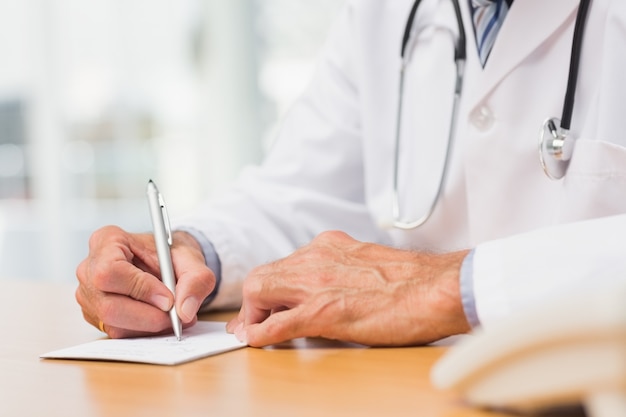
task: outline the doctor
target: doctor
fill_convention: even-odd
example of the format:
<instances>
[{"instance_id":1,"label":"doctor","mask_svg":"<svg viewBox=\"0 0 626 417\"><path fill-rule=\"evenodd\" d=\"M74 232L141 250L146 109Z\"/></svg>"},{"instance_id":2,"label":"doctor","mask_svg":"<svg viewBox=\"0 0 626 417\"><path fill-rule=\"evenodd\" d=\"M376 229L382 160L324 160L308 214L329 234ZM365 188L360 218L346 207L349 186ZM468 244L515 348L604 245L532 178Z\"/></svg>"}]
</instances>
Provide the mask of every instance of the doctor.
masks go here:
<instances>
[{"instance_id":1,"label":"doctor","mask_svg":"<svg viewBox=\"0 0 626 417\"><path fill-rule=\"evenodd\" d=\"M626 78L626 2L619 0L593 0L583 21L570 126L544 125L547 118L561 118L572 67L573 41L580 0L519 0L498 3L498 13L506 13L491 49L479 57L472 14L479 28L483 12L472 10L472 0L458 0L462 24L456 21L454 0L422 0L405 35L405 24L413 6L413 0L349 0L332 31L309 89L290 111L275 145L262 165L245 171L232 191L177 222L172 256L177 277L176 301L156 276L158 268L152 235L129 233L111 225L93 233L88 257L76 268L79 284L76 295L86 320L115 338L170 330L168 311L174 303L185 326L193 323L199 309L242 307L227 328L254 347L305 336L320 336L375 345L420 344L492 324L547 297L557 297L577 287L626 279ZM545 152L548 141L568 134L566 155L558 162ZM544 135L543 154L549 177L541 166L538 149L540 134ZM465 60L455 62L462 38L466 38ZM402 82L399 77L401 44L406 65ZM456 102L457 74L464 76Z\"/></svg>"}]
</instances>

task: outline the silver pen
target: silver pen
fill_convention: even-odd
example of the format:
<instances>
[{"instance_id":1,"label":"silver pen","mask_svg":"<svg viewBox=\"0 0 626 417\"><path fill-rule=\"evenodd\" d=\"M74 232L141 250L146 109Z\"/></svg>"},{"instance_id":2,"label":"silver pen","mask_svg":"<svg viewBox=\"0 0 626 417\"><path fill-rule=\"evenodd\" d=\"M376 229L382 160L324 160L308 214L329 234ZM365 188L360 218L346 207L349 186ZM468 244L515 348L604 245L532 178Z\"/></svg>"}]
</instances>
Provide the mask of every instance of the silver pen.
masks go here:
<instances>
[{"instance_id":1,"label":"silver pen","mask_svg":"<svg viewBox=\"0 0 626 417\"><path fill-rule=\"evenodd\" d=\"M155 242L159 263L161 279L168 289L174 294L176 282L171 259L170 247L172 244L172 238L169 220L164 201L154 182L150 179L147 186L147 193L154 234ZM172 322L172 326L176 337L180 342L182 333L182 324L173 305L169 313Z\"/></svg>"}]
</instances>

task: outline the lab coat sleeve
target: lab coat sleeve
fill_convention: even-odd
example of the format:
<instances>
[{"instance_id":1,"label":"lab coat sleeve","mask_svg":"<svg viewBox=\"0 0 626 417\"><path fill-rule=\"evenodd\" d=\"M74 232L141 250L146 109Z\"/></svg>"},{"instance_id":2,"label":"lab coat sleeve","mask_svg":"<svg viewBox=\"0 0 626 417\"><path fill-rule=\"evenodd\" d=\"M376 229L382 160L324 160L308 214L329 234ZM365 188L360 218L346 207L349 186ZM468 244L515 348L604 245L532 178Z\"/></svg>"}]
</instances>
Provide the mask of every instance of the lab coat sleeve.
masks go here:
<instances>
[{"instance_id":1,"label":"lab coat sleeve","mask_svg":"<svg viewBox=\"0 0 626 417\"><path fill-rule=\"evenodd\" d=\"M352 7L349 2L340 15L325 46L312 81L304 94L287 114L278 137L262 166L245 169L233 189L202 207L187 217L176 222L174 227L190 227L200 231L209 239L217 252L221 264L222 282L212 308L235 308L241 303L241 285L248 272L255 266L286 256L324 230L342 230L360 240L381 241L382 238L365 205L361 133L358 96L353 65L352 27L354 23Z\"/></svg>"},{"instance_id":2,"label":"lab coat sleeve","mask_svg":"<svg viewBox=\"0 0 626 417\"><path fill-rule=\"evenodd\" d=\"M534 304L546 299L557 300L566 294L626 283L626 214L607 217L551 227L481 244L476 248L473 261L473 279L476 308L481 325L486 328L514 313L532 308Z\"/></svg>"}]
</instances>

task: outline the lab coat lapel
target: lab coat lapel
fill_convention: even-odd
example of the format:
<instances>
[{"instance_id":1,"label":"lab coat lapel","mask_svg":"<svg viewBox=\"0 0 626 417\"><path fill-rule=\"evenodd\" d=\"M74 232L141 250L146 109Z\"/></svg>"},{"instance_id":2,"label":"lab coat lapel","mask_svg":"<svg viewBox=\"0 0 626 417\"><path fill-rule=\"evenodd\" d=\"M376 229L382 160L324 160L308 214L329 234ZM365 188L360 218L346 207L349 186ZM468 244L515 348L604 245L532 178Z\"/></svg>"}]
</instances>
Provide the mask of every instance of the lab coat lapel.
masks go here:
<instances>
[{"instance_id":1,"label":"lab coat lapel","mask_svg":"<svg viewBox=\"0 0 626 417\"><path fill-rule=\"evenodd\" d=\"M580 0L517 0L513 5L502 26L484 69L477 77L480 81L469 86L470 108L481 102L502 79L543 43L553 34L564 27L571 19L575 19L575 12ZM475 48L472 26L469 27L468 46ZM534 16L530 27L528 18L529 14Z\"/></svg>"}]
</instances>

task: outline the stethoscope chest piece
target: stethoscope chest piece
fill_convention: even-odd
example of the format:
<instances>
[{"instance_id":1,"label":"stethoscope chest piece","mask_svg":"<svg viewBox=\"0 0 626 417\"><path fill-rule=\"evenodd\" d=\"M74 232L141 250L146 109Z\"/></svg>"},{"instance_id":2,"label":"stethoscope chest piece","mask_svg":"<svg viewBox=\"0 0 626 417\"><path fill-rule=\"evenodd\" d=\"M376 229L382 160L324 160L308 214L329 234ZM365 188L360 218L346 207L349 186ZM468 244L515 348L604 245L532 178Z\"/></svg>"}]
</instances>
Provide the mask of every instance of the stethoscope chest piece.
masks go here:
<instances>
[{"instance_id":1,"label":"stethoscope chest piece","mask_svg":"<svg viewBox=\"0 0 626 417\"><path fill-rule=\"evenodd\" d=\"M554 117L547 119L542 126L539 145L539 157L541 165L545 173L550 179L557 180L563 178L567 171L573 152L575 139L569 134L573 110L580 59L582 54L582 43L585 23L591 0L581 0L577 13L572 44L572 51L570 55L570 64L565 97L563 107L563 114L561 119Z\"/></svg>"},{"instance_id":2,"label":"stethoscope chest piece","mask_svg":"<svg viewBox=\"0 0 626 417\"><path fill-rule=\"evenodd\" d=\"M558 118L553 117L548 119L544 122L540 136L539 151L539 157L543 170L548 177L555 180L561 179L565 175L573 152L574 144L574 139L569 136L569 132L560 126L561 122Z\"/></svg>"}]
</instances>

